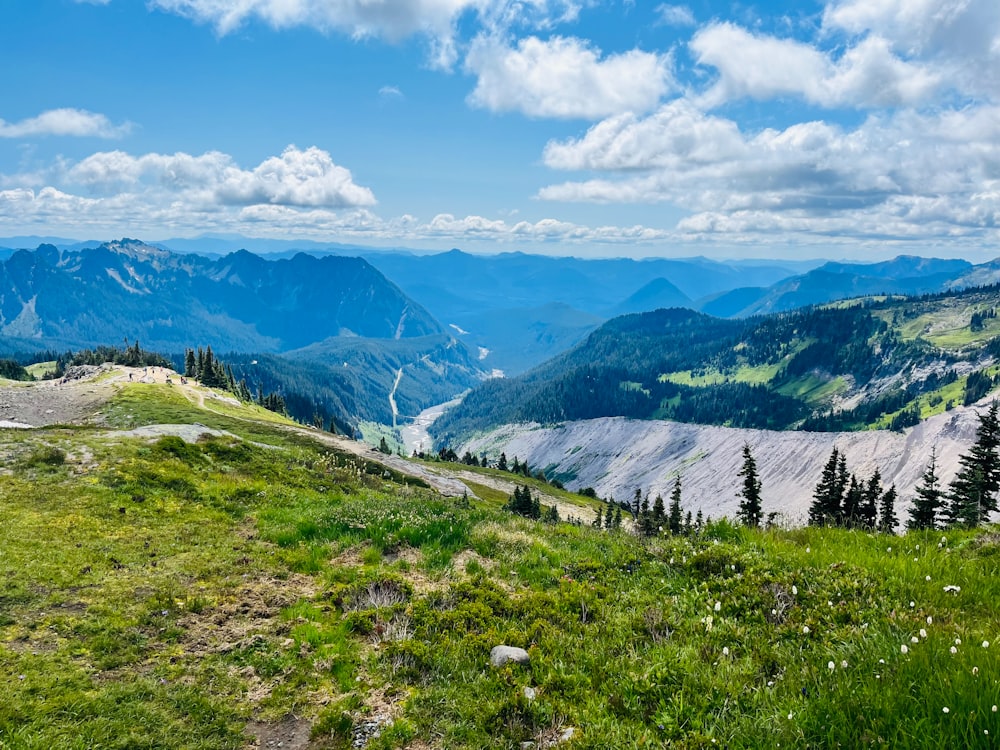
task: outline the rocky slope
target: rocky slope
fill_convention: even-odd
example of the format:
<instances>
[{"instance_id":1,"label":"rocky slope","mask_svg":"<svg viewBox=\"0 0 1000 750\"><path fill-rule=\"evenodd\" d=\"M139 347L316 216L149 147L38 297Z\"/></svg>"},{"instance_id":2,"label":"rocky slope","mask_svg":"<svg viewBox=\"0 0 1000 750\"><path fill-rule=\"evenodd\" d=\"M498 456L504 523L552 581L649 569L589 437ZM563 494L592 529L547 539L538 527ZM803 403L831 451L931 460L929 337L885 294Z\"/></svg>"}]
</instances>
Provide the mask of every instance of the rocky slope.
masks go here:
<instances>
[{"instance_id":1,"label":"rocky slope","mask_svg":"<svg viewBox=\"0 0 1000 750\"><path fill-rule=\"evenodd\" d=\"M495 458L503 450L511 461L515 455L552 476L565 477L568 488L594 487L602 498L611 495L620 501L631 498L636 488L668 498L676 476L682 477L683 508L715 516L736 514L743 443L751 444L762 482L765 514L776 510L787 524L804 524L812 494L824 464L835 446L846 455L849 469L865 479L878 467L886 486L894 482L902 498L896 513L902 520L933 449L937 448L938 474L946 485L958 470L958 457L972 445L978 424L977 411L983 409L989 398L970 408L958 408L927 420L905 432L873 431L842 433L786 432L725 428L654 420L608 418L571 422L549 427L534 425L507 425L466 443L459 451L485 452Z\"/></svg>"}]
</instances>

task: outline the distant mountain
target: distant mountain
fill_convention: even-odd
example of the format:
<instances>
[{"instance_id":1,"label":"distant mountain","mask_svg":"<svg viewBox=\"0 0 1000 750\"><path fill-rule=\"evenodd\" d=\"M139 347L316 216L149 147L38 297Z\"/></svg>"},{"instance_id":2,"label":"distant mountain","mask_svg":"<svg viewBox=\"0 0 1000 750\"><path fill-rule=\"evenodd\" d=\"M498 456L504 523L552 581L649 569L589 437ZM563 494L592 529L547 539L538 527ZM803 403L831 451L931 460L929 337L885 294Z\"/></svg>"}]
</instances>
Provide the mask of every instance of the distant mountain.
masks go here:
<instances>
[{"instance_id":1,"label":"distant mountain","mask_svg":"<svg viewBox=\"0 0 1000 750\"><path fill-rule=\"evenodd\" d=\"M540 363L578 341L627 299L632 308L652 309L668 304L691 304L689 300L748 284L768 285L797 273L802 265L783 266L780 262L718 262L703 258L683 259L610 259L588 260L513 253L489 256L473 255L457 250L431 255L369 252L363 256L444 323L467 331L462 340L489 351L482 364L516 374ZM566 310L573 310L578 319L567 324ZM546 308L553 303L565 306L561 308Z\"/></svg>"},{"instance_id":2,"label":"distant mountain","mask_svg":"<svg viewBox=\"0 0 1000 750\"><path fill-rule=\"evenodd\" d=\"M692 300L667 279L661 277L653 280L648 283L610 310L608 317L613 317L624 314L649 311L662 308L679 307L688 307L692 306Z\"/></svg>"},{"instance_id":3,"label":"distant mountain","mask_svg":"<svg viewBox=\"0 0 1000 750\"><path fill-rule=\"evenodd\" d=\"M695 306L703 312L722 317L742 317L763 313L778 312L860 296L883 294L897 294L908 295L934 293L949 289L977 285L967 280L978 268L967 261L900 256L891 260L870 264L830 262L803 274L782 280L766 288L741 288L700 300ZM989 284L990 274L979 271L979 278Z\"/></svg>"},{"instance_id":4,"label":"distant mountain","mask_svg":"<svg viewBox=\"0 0 1000 750\"><path fill-rule=\"evenodd\" d=\"M319 259L302 253L289 260L268 261L243 250L217 259L175 253L128 239L78 251L64 251L46 244L33 251L19 250L0 266L0 335L36 341L40 347L76 346L120 341L124 337L141 340L148 348L169 350L199 342L223 349L250 351L281 351L300 347L337 335L392 339L444 333L439 323L362 258L330 257Z\"/></svg>"},{"instance_id":5,"label":"distant mountain","mask_svg":"<svg viewBox=\"0 0 1000 750\"><path fill-rule=\"evenodd\" d=\"M553 423L603 417L660 418L683 422L761 429L855 430L875 427L901 429L937 412L979 399L1000 382L994 363L1000 358L1000 286L917 297L880 297L743 319L721 319L681 308L622 316L605 323L573 349L517 378L483 383L433 425L436 437L453 442L499 425L522 422Z\"/></svg>"}]
</instances>

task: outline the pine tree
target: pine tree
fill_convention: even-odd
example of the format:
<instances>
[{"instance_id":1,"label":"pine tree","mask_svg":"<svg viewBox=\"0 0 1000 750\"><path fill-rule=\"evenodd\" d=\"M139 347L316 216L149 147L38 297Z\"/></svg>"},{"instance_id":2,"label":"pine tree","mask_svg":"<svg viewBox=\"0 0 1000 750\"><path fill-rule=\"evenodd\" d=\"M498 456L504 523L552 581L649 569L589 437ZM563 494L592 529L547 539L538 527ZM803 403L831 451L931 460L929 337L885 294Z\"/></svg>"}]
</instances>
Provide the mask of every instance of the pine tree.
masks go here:
<instances>
[{"instance_id":1,"label":"pine tree","mask_svg":"<svg viewBox=\"0 0 1000 750\"><path fill-rule=\"evenodd\" d=\"M837 470L837 476L835 485L834 496L830 497L832 502L834 498L838 501L835 505L835 516L836 522L840 525L844 525L843 508L843 503L850 485L850 477L847 466L846 459L846 455L842 451L839 455Z\"/></svg>"},{"instance_id":2,"label":"pine tree","mask_svg":"<svg viewBox=\"0 0 1000 750\"><path fill-rule=\"evenodd\" d=\"M668 526L671 533L676 535L681 533L683 513L681 506L681 479L679 475L675 481L671 496L668 514Z\"/></svg>"},{"instance_id":3,"label":"pine tree","mask_svg":"<svg viewBox=\"0 0 1000 750\"><path fill-rule=\"evenodd\" d=\"M512 473L520 474L522 470L520 463L516 455L511 469Z\"/></svg>"},{"instance_id":4,"label":"pine tree","mask_svg":"<svg viewBox=\"0 0 1000 750\"><path fill-rule=\"evenodd\" d=\"M738 520L746 526L759 529L762 514L761 499L761 483L757 474L756 464L749 444L744 442L743 451L743 465L739 473L743 480L742 488L739 494L742 498L737 515Z\"/></svg>"},{"instance_id":5,"label":"pine tree","mask_svg":"<svg viewBox=\"0 0 1000 750\"><path fill-rule=\"evenodd\" d=\"M703 513L700 507L696 514L695 523L695 530L698 534L703 529L704 523Z\"/></svg>"},{"instance_id":6,"label":"pine tree","mask_svg":"<svg viewBox=\"0 0 1000 750\"><path fill-rule=\"evenodd\" d=\"M821 478L816 487L813 495L814 499L810 507L808 518L809 525L816 526L832 525L836 523L841 513L841 502L842 494L838 488L838 467L840 460L839 450L835 447L832 451L831 455L824 467Z\"/></svg>"},{"instance_id":7,"label":"pine tree","mask_svg":"<svg viewBox=\"0 0 1000 750\"><path fill-rule=\"evenodd\" d=\"M615 512L613 525L615 529L620 529L622 525L622 515L620 507L616 507Z\"/></svg>"},{"instance_id":8,"label":"pine tree","mask_svg":"<svg viewBox=\"0 0 1000 750\"><path fill-rule=\"evenodd\" d=\"M840 525L846 528L853 528L864 522L861 520L862 510L862 506L865 500L866 493L862 490L862 485L854 474L851 474L847 490L844 494L843 499L843 503L840 515Z\"/></svg>"},{"instance_id":9,"label":"pine tree","mask_svg":"<svg viewBox=\"0 0 1000 750\"><path fill-rule=\"evenodd\" d=\"M508 465L506 456L504 452L502 452L499 457L497 465L497 469L503 471L508 471Z\"/></svg>"},{"instance_id":10,"label":"pine tree","mask_svg":"<svg viewBox=\"0 0 1000 750\"><path fill-rule=\"evenodd\" d=\"M693 531L693 527L692 514L690 510L688 510L685 516L685 520L683 526L683 532L685 536L690 536Z\"/></svg>"},{"instance_id":11,"label":"pine tree","mask_svg":"<svg viewBox=\"0 0 1000 750\"><path fill-rule=\"evenodd\" d=\"M185 370L184 375L188 378L197 379L197 372L196 367L197 367L194 350L189 348L185 353Z\"/></svg>"},{"instance_id":12,"label":"pine tree","mask_svg":"<svg viewBox=\"0 0 1000 750\"><path fill-rule=\"evenodd\" d=\"M891 485L889 489L882 495L879 508L878 532L889 534L894 533L898 520L895 514L894 506L897 495L895 485Z\"/></svg>"},{"instance_id":13,"label":"pine tree","mask_svg":"<svg viewBox=\"0 0 1000 750\"><path fill-rule=\"evenodd\" d=\"M909 512L910 516L907 522L907 528L914 530L928 529L932 530L938 528L938 517L941 512L944 499L944 494L940 487L940 480L936 473L936 448L932 448L931 459L921 478L921 483L915 488L916 496Z\"/></svg>"},{"instance_id":14,"label":"pine tree","mask_svg":"<svg viewBox=\"0 0 1000 750\"><path fill-rule=\"evenodd\" d=\"M595 518L592 523L592 526L599 529L603 526L602 512L602 508L599 506L596 510Z\"/></svg>"},{"instance_id":15,"label":"pine tree","mask_svg":"<svg viewBox=\"0 0 1000 750\"><path fill-rule=\"evenodd\" d=\"M641 489L637 487L634 494L632 508L631 508L633 516L637 520L639 519L641 507L642 497Z\"/></svg>"},{"instance_id":16,"label":"pine tree","mask_svg":"<svg viewBox=\"0 0 1000 750\"><path fill-rule=\"evenodd\" d=\"M614 514L616 507L612 496L609 496L607 500L607 505L605 511L605 528L608 529L612 528L614 524ZM619 517L620 515L620 509L619 511Z\"/></svg>"},{"instance_id":17,"label":"pine tree","mask_svg":"<svg viewBox=\"0 0 1000 750\"><path fill-rule=\"evenodd\" d=\"M1000 488L1000 457L997 452L1000 441L1000 421L997 401L993 401L985 414L980 413L976 440L969 453L960 457L961 468L949 487L948 524L974 527L988 520L990 512L997 510L997 493Z\"/></svg>"},{"instance_id":18,"label":"pine tree","mask_svg":"<svg viewBox=\"0 0 1000 750\"><path fill-rule=\"evenodd\" d=\"M642 501L638 525L639 529L644 536L652 536L654 532L654 527L653 525L648 492Z\"/></svg>"}]
</instances>

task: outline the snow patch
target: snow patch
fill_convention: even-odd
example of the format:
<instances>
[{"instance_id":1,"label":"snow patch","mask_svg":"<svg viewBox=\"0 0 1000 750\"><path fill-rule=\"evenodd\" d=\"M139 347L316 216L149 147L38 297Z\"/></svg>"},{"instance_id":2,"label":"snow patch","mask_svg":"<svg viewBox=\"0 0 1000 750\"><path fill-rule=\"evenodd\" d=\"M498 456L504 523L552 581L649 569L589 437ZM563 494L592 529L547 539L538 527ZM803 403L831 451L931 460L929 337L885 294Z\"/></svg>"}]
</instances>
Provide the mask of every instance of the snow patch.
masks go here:
<instances>
[{"instance_id":1,"label":"snow patch","mask_svg":"<svg viewBox=\"0 0 1000 750\"><path fill-rule=\"evenodd\" d=\"M463 329L457 325L452 323L448 325L453 329L460 335L468 335L469 332Z\"/></svg>"}]
</instances>

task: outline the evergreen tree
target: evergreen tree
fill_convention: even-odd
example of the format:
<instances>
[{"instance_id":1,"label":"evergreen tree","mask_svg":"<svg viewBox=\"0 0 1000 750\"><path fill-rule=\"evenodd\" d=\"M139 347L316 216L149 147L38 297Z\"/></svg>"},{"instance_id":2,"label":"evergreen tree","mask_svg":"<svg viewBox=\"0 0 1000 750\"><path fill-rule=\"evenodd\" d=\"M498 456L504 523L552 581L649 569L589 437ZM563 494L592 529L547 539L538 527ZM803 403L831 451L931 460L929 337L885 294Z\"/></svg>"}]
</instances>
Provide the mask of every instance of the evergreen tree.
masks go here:
<instances>
[{"instance_id":1,"label":"evergreen tree","mask_svg":"<svg viewBox=\"0 0 1000 750\"><path fill-rule=\"evenodd\" d=\"M879 509L878 532L889 534L894 533L898 520L895 514L894 506L897 495L895 485L891 485L889 489L882 495Z\"/></svg>"},{"instance_id":2,"label":"evergreen tree","mask_svg":"<svg viewBox=\"0 0 1000 750\"><path fill-rule=\"evenodd\" d=\"M744 442L743 451L743 465L739 473L743 480L743 484L740 493L741 499L737 516L740 522L749 527L759 528L762 514L761 499L761 483L757 474L756 464L749 444Z\"/></svg>"},{"instance_id":3,"label":"evergreen tree","mask_svg":"<svg viewBox=\"0 0 1000 750\"><path fill-rule=\"evenodd\" d=\"M384 435L380 439L378 450L382 453L387 455L392 453Z\"/></svg>"},{"instance_id":4,"label":"evergreen tree","mask_svg":"<svg viewBox=\"0 0 1000 750\"><path fill-rule=\"evenodd\" d=\"M592 526L599 529L603 527L602 511L602 507L599 506L596 510L595 518L592 523Z\"/></svg>"},{"instance_id":5,"label":"evergreen tree","mask_svg":"<svg viewBox=\"0 0 1000 750\"><path fill-rule=\"evenodd\" d=\"M850 485L850 477L847 466L845 453L841 452L839 455L837 469L837 476L835 486L835 496L839 501L836 506L835 518L839 525L844 525L843 508L843 503Z\"/></svg>"},{"instance_id":6,"label":"evergreen tree","mask_svg":"<svg viewBox=\"0 0 1000 750\"><path fill-rule=\"evenodd\" d=\"M542 520L546 523L554 524L559 522L560 520L557 506L554 504L550 506L546 506L544 513L541 516Z\"/></svg>"},{"instance_id":7,"label":"evergreen tree","mask_svg":"<svg viewBox=\"0 0 1000 750\"><path fill-rule=\"evenodd\" d=\"M808 524L814 526L824 526L836 523L841 513L841 502L842 494L839 490L838 467L840 460L839 450L835 447L832 451L831 455L824 467L821 477L814 491L813 498L808 517Z\"/></svg>"},{"instance_id":8,"label":"evergreen tree","mask_svg":"<svg viewBox=\"0 0 1000 750\"><path fill-rule=\"evenodd\" d=\"M693 533L693 527L692 514L690 510L688 510L685 516L685 520L683 526L683 531L684 535L689 536Z\"/></svg>"},{"instance_id":9,"label":"evergreen tree","mask_svg":"<svg viewBox=\"0 0 1000 750\"><path fill-rule=\"evenodd\" d=\"M910 516L907 522L907 528L914 530L928 529L932 530L938 528L938 517L941 512L944 499L944 494L939 484L940 480L936 473L936 448L932 448L932 452L930 462L921 478L921 483L915 488L916 496L909 512Z\"/></svg>"},{"instance_id":10,"label":"evergreen tree","mask_svg":"<svg viewBox=\"0 0 1000 750\"><path fill-rule=\"evenodd\" d=\"M876 521L878 505L883 493L880 471L877 467L864 488L858 511L857 525L866 530L874 530L876 526Z\"/></svg>"},{"instance_id":11,"label":"evergreen tree","mask_svg":"<svg viewBox=\"0 0 1000 750\"><path fill-rule=\"evenodd\" d=\"M522 468L518 459L515 455L513 464L511 469L512 473L519 474L522 472Z\"/></svg>"},{"instance_id":12,"label":"evergreen tree","mask_svg":"<svg viewBox=\"0 0 1000 750\"><path fill-rule=\"evenodd\" d=\"M700 533L704 525L704 520L702 510L699 508L696 515L695 522L695 529L696 533Z\"/></svg>"},{"instance_id":13,"label":"evergreen tree","mask_svg":"<svg viewBox=\"0 0 1000 750\"><path fill-rule=\"evenodd\" d=\"M638 525L639 529L644 536L653 536L655 528L653 525L648 492L642 501Z\"/></svg>"},{"instance_id":14,"label":"evergreen tree","mask_svg":"<svg viewBox=\"0 0 1000 750\"><path fill-rule=\"evenodd\" d=\"M840 516L840 525L847 528L854 528L863 523L860 518L862 506L864 502L866 493L862 490L862 485L854 474L851 473L847 491L844 494L843 503Z\"/></svg>"},{"instance_id":15,"label":"evergreen tree","mask_svg":"<svg viewBox=\"0 0 1000 750\"><path fill-rule=\"evenodd\" d=\"M666 518L665 505L662 497L659 493L655 499L652 510L652 525L655 533L659 532L665 524Z\"/></svg>"},{"instance_id":16,"label":"evergreen tree","mask_svg":"<svg viewBox=\"0 0 1000 750\"><path fill-rule=\"evenodd\" d=\"M199 346L197 353L196 371L194 377L200 380L202 374L205 370L205 354L203 349Z\"/></svg>"},{"instance_id":17,"label":"evergreen tree","mask_svg":"<svg viewBox=\"0 0 1000 750\"><path fill-rule=\"evenodd\" d=\"M497 469L503 471L508 471L508 465L506 456L504 452L502 452L499 457L497 465Z\"/></svg>"},{"instance_id":18,"label":"evergreen tree","mask_svg":"<svg viewBox=\"0 0 1000 750\"><path fill-rule=\"evenodd\" d=\"M185 357L185 370L184 375L188 378L197 379L197 365L194 350L190 348L186 350Z\"/></svg>"},{"instance_id":19,"label":"evergreen tree","mask_svg":"<svg viewBox=\"0 0 1000 750\"><path fill-rule=\"evenodd\" d=\"M615 511L613 526L616 529L620 529L622 525L622 517L621 508L616 506Z\"/></svg>"},{"instance_id":20,"label":"evergreen tree","mask_svg":"<svg viewBox=\"0 0 1000 750\"><path fill-rule=\"evenodd\" d=\"M997 492L1000 488L1000 457L997 452L1000 441L1000 421L997 401L993 401L985 414L980 413L976 440L969 453L960 457L961 468L949 487L949 503L947 511L947 519L950 524L974 527L987 520L991 511L997 511Z\"/></svg>"},{"instance_id":21,"label":"evergreen tree","mask_svg":"<svg viewBox=\"0 0 1000 750\"><path fill-rule=\"evenodd\" d=\"M668 514L668 526L671 533L676 535L682 533L682 522L683 512L681 506L681 479L679 475L675 481L671 496Z\"/></svg>"},{"instance_id":22,"label":"evergreen tree","mask_svg":"<svg viewBox=\"0 0 1000 750\"><path fill-rule=\"evenodd\" d=\"M631 508L633 516L638 520L640 514L642 498L642 494L641 489L637 487L634 494L632 508Z\"/></svg>"},{"instance_id":23,"label":"evergreen tree","mask_svg":"<svg viewBox=\"0 0 1000 750\"><path fill-rule=\"evenodd\" d=\"M614 524L614 512L616 507L612 496L608 496L607 505L605 512L605 528L608 529L612 528ZM620 508L618 511L620 518Z\"/></svg>"}]
</instances>

